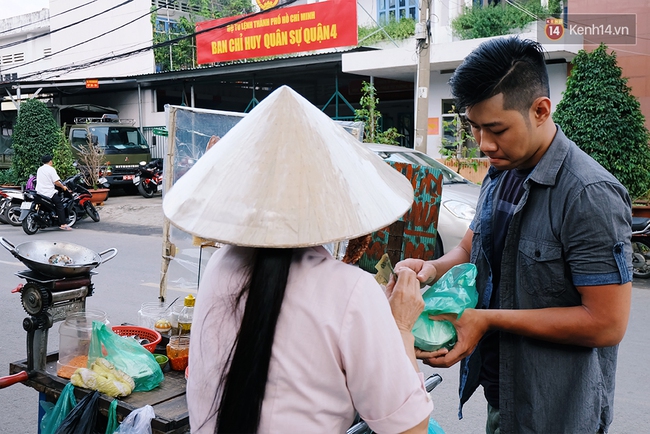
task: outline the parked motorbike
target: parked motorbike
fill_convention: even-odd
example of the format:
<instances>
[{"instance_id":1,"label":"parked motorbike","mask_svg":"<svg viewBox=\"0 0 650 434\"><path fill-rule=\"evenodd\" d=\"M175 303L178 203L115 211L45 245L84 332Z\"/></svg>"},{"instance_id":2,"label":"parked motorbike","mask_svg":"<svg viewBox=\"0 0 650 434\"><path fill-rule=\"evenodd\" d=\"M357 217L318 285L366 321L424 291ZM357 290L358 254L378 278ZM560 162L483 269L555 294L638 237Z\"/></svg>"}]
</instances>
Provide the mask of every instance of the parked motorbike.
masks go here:
<instances>
[{"instance_id":1,"label":"parked motorbike","mask_svg":"<svg viewBox=\"0 0 650 434\"><path fill-rule=\"evenodd\" d=\"M92 195L84 184L83 179L83 175L79 173L63 181L63 183L69 190L72 194L73 200L73 208L76 212L77 220L81 220L89 216L94 222L100 222L100 216L97 210L91 201Z\"/></svg>"},{"instance_id":2,"label":"parked motorbike","mask_svg":"<svg viewBox=\"0 0 650 434\"><path fill-rule=\"evenodd\" d=\"M23 193L15 189L0 189L0 220L1 222L10 224L14 226L21 226L20 215L20 206L23 201Z\"/></svg>"},{"instance_id":3,"label":"parked motorbike","mask_svg":"<svg viewBox=\"0 0 650 434\"><path fill-rule=\"evenodd\" d=\"M633 255L632 259L633 267L633 277L646 278L650 277L650 218L640 217L632 217L632 240Z\"/></svg>"},{"instance_id":4,"label":"parked motorbike","mask_svg":"<svg viewBox=\"0 0 650 434\"><path fill-rule=\"evenodd\" d=\"M58 216L55 205L50 198L40 195L32 190L28 190L23 193L24 199L21 205L20 221L24 231L28 235L33 235L40 229L59 226ZM57 193L61 195L66 219L68 226L73 226L77 220L77 214L75 210L75 201L71 192Z\"/></svg>"},{"instance_id":5,"label":"parked motorbike","mask_svg":"<svg viewBox=\"0 0 650 434\"><path fill-rule=\"evenodd\" d=\"M140 162L139 172L134 176L133 181L141 195L146 198L150 198L154 196L157 191L162 191L163 183L163 159L157 158L159 159L154 159L148 163L144 161Z\"/></svg>"}]
</instances>

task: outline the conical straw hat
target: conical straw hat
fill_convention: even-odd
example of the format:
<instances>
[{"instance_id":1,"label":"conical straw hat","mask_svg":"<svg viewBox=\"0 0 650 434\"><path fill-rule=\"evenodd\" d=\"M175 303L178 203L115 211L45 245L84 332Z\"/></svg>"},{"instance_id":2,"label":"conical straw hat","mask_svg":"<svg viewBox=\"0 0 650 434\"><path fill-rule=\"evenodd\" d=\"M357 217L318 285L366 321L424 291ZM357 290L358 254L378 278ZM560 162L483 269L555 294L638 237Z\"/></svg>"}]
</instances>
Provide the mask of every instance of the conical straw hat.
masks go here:
<instances>
[{"instance_id":1,"label":"conical straw hat","mask_svg":"<svg viewBox=\"0 0 650 434\"><path fill-rule=\"evenodd\" d=\"M228 244L253 247L306 247L357 237L385 227L403 216L413 203L413 189L409 181L304 98L287 86L283 86L268 96L226 134L185 173L166 194L163 203L163 212L175 226L190 234Z\"/></svg>"}]
</instances>

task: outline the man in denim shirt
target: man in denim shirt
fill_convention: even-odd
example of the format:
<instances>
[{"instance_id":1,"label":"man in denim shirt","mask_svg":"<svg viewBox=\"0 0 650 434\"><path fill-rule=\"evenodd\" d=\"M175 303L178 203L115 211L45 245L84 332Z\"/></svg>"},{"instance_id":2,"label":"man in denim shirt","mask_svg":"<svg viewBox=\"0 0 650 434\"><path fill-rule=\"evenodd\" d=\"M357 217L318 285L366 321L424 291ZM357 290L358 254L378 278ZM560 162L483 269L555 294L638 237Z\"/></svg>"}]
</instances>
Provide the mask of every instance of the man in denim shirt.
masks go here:
<instances>
[{"instance_id":1,"label":"man in denim shirt","mask_svg":"<svg viewBox=\"0 0 650 434\"><path fill-rule=\"evenodd\" d=\"M488 402L487 433L605 433L612 420L617 349L627 327L631 294L631 204L626 189L608 172L570 141L552 120L548 81L542 47L536 42L510 37L486 41L467 57L449 82L459 110L464 110L481 151L488 157L491 167L483 183L476 216L460 245L439 259L431 261L407 259L395 265L395 270L405 266L417 271L420 282L430 284L456 264L471 262L477 266L478 307L466 310L460 319L448 314L435 319L449 319L457 329L458 341L453 349L419 354L431 366L447 367L461 361L460 396L462 405L481 384Z\"/></svg>"}]
</instances>

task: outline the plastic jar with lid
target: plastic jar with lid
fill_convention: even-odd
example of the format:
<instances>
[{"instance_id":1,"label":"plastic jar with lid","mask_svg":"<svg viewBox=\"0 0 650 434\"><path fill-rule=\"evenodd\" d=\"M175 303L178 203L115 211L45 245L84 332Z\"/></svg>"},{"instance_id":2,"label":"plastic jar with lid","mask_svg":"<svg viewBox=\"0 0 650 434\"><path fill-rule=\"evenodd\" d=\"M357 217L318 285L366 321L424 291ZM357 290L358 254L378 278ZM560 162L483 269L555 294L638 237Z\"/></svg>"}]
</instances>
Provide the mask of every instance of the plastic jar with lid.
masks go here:
<instances>
[{"instance_id":1,"label":"plastic jar with lid","mask_svg":"<svg viewBox=\"0 0 650 434\"><path fill-rule=\"evenodd\" d=\"M87 367L89 346L92 335L92 325L93 321L103 322L104 324L109 325L106 312L96 309L87 309L84 311L69 314L59 328L59 357L57 363L57 376L65 378L70 378L75 371L81 367Z\"/></svg>"},{"instance_id":2,"label":"plastic jar with lid","mask_svg":"<svg viewBox=\"0 0 650 434\"><path fill-rule=\"evenodd\" d=\"M190 340L189 336L171 336L166 347L166 352L172 370L180 371L185 370L188 365L189 359L189 350Z\"/></svg>"},{"instance_id":3,"label":"plastic jar with lid","mask_svg":"<svg viewBox=\"0 0 650 434\"><path fill-rule=\"evenodd\" d=\"M169 320L171 319L171 312L167 308L169 307L159 302L146 302L141 305L141 309L138 311L139 325L151 329L155 329L156 322L162 319Z\"/></svg>"}]
</instances>

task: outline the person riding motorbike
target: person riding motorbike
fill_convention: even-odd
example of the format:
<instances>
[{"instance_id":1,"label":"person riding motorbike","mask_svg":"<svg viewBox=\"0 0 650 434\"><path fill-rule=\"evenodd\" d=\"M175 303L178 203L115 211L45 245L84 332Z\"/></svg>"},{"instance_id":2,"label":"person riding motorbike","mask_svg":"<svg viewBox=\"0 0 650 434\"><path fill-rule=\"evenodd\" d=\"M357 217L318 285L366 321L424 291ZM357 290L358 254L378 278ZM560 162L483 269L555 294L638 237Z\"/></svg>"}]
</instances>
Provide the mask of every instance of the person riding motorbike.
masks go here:
<instances>
[{"instance_id":1,"label":"person riding motorbike","mask_svg":"<svg viewBox=\"0 0 650 434\"><path fill-rule=\"evenodd\" d=\"M57 187L65 191L69 190L61 181L53 165L52 158L50 155L44 155L41 160L43 164L37 171L37 175L36 190L37 194L50 198L55 205L60 224L59 229L68 231L72 229L67 223L63 206L62 200L56 188Z\"/></svg>"}]
</instances>

